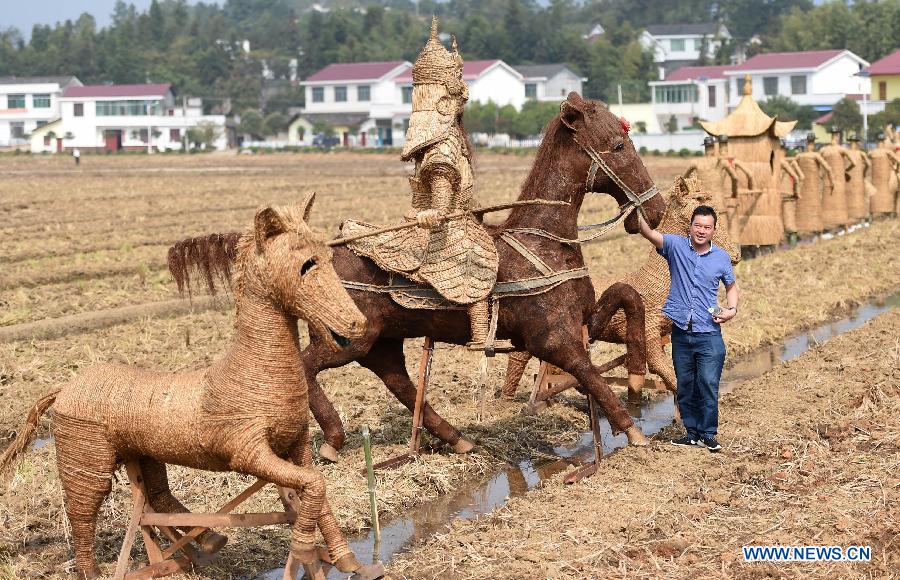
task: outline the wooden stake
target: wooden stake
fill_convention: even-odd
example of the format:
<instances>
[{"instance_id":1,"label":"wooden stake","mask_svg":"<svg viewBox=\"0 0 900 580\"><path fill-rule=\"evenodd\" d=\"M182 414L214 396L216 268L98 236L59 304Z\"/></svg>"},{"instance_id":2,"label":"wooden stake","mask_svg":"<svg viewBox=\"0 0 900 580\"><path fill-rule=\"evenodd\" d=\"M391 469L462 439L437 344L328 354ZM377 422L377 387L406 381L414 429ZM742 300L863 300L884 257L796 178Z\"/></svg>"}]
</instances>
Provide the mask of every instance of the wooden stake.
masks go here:
<instances>
[{"instance_id":1,"label":"wooden stake","mask_svg":"<svg viewBox=\"0 0 900 580\"><path fill-rule=\"evenodd\" d=\"M375 538L376 548L380 540L380 527L377 506L376 493L371 443L371 439L368 424L362 425L362 433L367 474L367 481L371 513L371 519ZM378 553L376 549L373 553Z\"/></svg>"}]
</instances>

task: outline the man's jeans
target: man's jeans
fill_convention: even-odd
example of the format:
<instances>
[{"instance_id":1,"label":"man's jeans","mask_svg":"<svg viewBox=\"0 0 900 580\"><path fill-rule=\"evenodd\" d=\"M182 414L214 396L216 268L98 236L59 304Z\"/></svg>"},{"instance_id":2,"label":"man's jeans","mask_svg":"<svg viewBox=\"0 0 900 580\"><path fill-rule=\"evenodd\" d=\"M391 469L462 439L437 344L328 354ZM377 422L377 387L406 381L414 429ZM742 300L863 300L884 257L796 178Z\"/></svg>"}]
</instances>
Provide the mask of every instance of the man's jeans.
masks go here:
<instances>
[{"instance_id":1,"label":"man's jeans","mask_svg":"<svg viewBox=\"0 0 900 580\"><path fill-rule=\"evenodd\" d=\"M696 333L683 330L673 324L671 337L673 362L677 379L677 399L683 423L689 436L693 439L703 439L713 437L717 434L718 422L718 397L719 383L726 354L725 346L720 333Z\"/></svg>"}]
</instances>

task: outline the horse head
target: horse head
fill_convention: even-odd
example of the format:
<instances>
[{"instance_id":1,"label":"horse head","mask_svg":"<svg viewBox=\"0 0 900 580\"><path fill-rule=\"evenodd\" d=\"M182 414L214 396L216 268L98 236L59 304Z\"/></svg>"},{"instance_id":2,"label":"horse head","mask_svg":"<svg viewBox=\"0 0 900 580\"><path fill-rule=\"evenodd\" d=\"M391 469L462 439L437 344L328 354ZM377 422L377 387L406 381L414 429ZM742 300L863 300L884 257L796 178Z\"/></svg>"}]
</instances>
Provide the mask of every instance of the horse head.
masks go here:
<instances>
[{"instance_id":1,"label":"horse head","mask_svg":"<svg viewBox=\"0 0 900 580\"><path fill-rule=\"evenodd\" d=\"M242 301L249 292L265 297L287 314L307 321L311 330L321 337L335 351L349 344L350 339L361 338L364 333L366 320L342 285L332 263L333 252L322 237L314 233L307 225L315 194L310 192L298 206L261 208L256 214L252 230L243 236L238 244L235 280L238 312Z\"/></svg>"},{"instance_id":2,"label":"horse head","mask_svg":"<svg viewBox=\"0 0 900 580\"><path fill-rule=\"evenodd\" d=\"M639 197L643 198L641 206L649 225L655 228L659 223L665 210L665 201L656 189L629 136L629 126L627 121L612 114L603 103L584 99L574 91L560 105L560 130L568 131L582 153L573 162L578 163L586 176L587 191L608 193L622 206ZM633 234L639 231L636 211L632 210L624 222L626 232Z\"/></svg>"}]
</instances>

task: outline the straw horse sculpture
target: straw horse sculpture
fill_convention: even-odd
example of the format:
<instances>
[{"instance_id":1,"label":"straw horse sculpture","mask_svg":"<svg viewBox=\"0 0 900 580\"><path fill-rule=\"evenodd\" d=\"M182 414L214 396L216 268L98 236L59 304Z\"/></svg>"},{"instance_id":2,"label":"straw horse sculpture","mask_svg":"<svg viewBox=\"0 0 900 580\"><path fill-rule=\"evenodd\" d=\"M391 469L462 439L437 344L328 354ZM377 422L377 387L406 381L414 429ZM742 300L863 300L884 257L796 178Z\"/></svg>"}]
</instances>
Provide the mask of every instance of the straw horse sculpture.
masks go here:
<instances>
[{"instance_id":1,"label":"straw horse sculpture","mask_svg":"<svg viewBox=\"0 0 900 580\"><path fill-rule=\"evenodd\" d=\"M600 103L585 100L571 92L557 115L545 128L543 141L520 195L519 200L540 199L566 201L566 205L534 205L514 208L503 224L489 229L499 253L498 286L509 281L559 280L529 292L503 296L497 309L496 338L512 340L513 345L555 365L575 376L583 387L602 407L615 433L625 432L633 445L647 442L589 357L583 345L582 328L594 307L595 295L577 239L577 216L587 191L608 193L624 206L633 192L644 192L648 199L642 206L652 227L658 224L665 206L628 136L628 126ZM365 337L336 353L315 337L301 355L310 388L310 406L326 437L320 453L333 461L346 440L339 415L316 382L318 372L357 361L375 373L407 408L414 409L416 389L407 372L403 351L403 339L426 336L440 342L465 345L470 336L466 312L454 309L414 309L402 307L390 296L391 277L366 258L359 257L344 247L335 248L335 268L368 322ZM198 266L211 282L213 274L227 267L228 252L220 250L234 241L234 235L215 235L183 241L170 249L170 271L183 282L190 266ZM426 404L423 411L425 428L457 452L468 452L473 444ZM638 231L636 211L623 213L625 230L632 234ZM542 278L533 258L555 273ZM530 258L512 246L516 243L525 247ZM516 238L512 242L504 241L504 235Z\"/></svg>"},{"instance_id":2,"label":"straw horse sculpture","mask_svg":"<svg viewBox=\"0 0 900 580\"><path fill-rule=\"evenodd\" d=\"M671 279L666 261L653 248L648 251L647 260L641 268L618 279L597 279L596 288L603 293L589 324L590 339L619 344L625 344L633 351L636 340L628 310L617 310L610 319L604 298L617 296L622 293L619 288L624 285L637 291L643 300L645 325L644 332L647 365L650 371L660 377L669 391L676 393L677 385L671 359L665 354L662 338L671 333L671 321L661 313L662 307L668 295ZM670 190L664 215L657 231L688 236L692 212L698 205L711 203L712 195L697 178L678 177ZM503 393L509 397L515 393L530 356L525 353L510 353ZM729 240L726 227L717 228L712 242L728 252L733 265L740 261L740 249ZM629 364L626 357L626 366L630 374L636 373L637 369Z\"/></svg>"},{"instance_id":3,"label":"straw horse sculpture","mask_svg":"<svg viewBox=\"0 0 900 580\"><path fill-rule=\"evenodd\" d=\"M236 249L236 337L224 358L204 370L184 373L155 372L122 365L94 365L35 405L21 434L0 459L0 470L8 470L30 442L41 414L52 406L58 468L65 495L65 509L72 527L76 566L82 578L94 578L101 574L94 555L94 538L99 506L110 492L112 476L122 462L139 460L154 510L185 512L185 508L167 492L166 463L213 471L236 471L298 491L300 502L292 533L291 554L300 563L319 562L314 542L317 525L321 529L336 567L350 572L360 567L339 529L327 503L323 476L312 466L308 427L307 388L299 350L297 319L304 319L319 334L321 347L333 350L363 335L365 320L343 288L331 263L331 250L305 225L313 199L312 194L298 207L260 209L254 224Z\"/></svg>"}]
</instances>

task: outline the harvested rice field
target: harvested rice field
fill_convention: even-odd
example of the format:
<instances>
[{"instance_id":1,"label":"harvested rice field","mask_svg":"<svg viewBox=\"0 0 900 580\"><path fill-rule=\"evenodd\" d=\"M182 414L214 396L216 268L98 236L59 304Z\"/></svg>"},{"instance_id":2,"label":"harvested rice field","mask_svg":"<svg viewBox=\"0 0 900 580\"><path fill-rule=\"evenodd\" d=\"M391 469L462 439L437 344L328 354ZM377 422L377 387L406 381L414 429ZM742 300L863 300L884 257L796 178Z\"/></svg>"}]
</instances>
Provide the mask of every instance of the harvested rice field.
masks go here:
<instances>
[{"instance_id":1,"label":"harvested rice field","mask_svg":"<svg viewBox=\"0 0 900 580\"><path fill-rule=\"evenodd\" d=\"M558 476L485 516L418 538L407 552L386 563L392 577L560 577L803 576L886 576L896 567L897 489L898 316L889 313L740 387L722 400L722 438L728 452L713 457L674 449L662 438L647 450L626 449L605 460L600 474L573 486L564 486ZM5 241L0 266L0 450L18 427L34 401L90 363L116 362L175 371L203 368L225 352L232 332L233 310L227 296L213 302L195 296L194 309L182 304L165 267L168 245L188 236L245 229L260 205L292 203L310 189L319 192L311 224L331 233L348 217L376 223L392 224L408 206L406 167L392 155L340 153L295 155L85 156L77 171L69 159L0 157L0 233ZM513 403L492 398L480 418L477 391L479 355L438 344L428 397L436 410L478 443L469 455L434 454L376 477L382 525L520 461L544 461L559 447L574 444L588 427L582 397L570 395L536 416L521 413L537 361L532 361ZM889 219L849 234L744 261L736 269L742 292L741 314L724 329L730 357L738 357L840 316L868 300L900 291L900 260L891 260L900 232L899 221ZM368 370L351 365L320 374L320 381L343 417L349 439L338 464L322 465L335 515L349 535L371 526L359 430L365 423L372 431L376 462L404 451L411 424L410 415ZM66 577L74 568L52 440L48 442L26 456L9 485L0 486L0 577ZM227 531L231 539L217 563L196 573L196 578L251 578L284 564L290 539L286 526ZM750 565L740 561L740 543L872 544L876 562L851 568ZM241 490L247 478L171 468L172 491L193 510L214 510ZM514 199L532 158L484 153L476 161L478 201L496 204ZM642 265L649 247L643 239L618 232L584 249L594 277L620 276ZM102 511L96 548L105 573L112 573L131 505L123 471ZM685 167L684 159L651 157L644 161L662 190ZM602 222L616 209L610 198L588 197L581 214L582 223ZM281 505L270 489L246 504L247 512L265 511ZM499 390L506 362L501 354L488 370L492 386ZM622 353L621 347L599 344L592 351L597 363ZM407 367L415 375L421 342L407 342ZM48 437L50 424L45 416L39 436Z\"/></svg>"}]
</instances>

